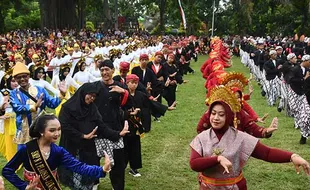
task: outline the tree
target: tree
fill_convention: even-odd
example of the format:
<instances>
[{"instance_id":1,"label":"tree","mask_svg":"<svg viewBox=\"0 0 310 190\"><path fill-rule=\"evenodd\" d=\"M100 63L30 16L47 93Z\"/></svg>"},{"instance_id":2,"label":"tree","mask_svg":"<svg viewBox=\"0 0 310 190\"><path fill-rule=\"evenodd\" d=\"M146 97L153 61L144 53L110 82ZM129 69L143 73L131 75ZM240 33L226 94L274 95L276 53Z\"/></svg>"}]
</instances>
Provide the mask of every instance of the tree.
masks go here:
<instances>
[{"instance_id":1,"label":"tree","mask_svg":"<svg viewBox=\"0 0 310 190\"><path fill-rule=\"evenodd\" d=\"M79 26L77 21L78 21L76 13L76 3L78 3L74 0L39 0L41 17L41 28L45 27L54 29L73 28L77 28L77 26Z\"/></svg>"}]
</instances>

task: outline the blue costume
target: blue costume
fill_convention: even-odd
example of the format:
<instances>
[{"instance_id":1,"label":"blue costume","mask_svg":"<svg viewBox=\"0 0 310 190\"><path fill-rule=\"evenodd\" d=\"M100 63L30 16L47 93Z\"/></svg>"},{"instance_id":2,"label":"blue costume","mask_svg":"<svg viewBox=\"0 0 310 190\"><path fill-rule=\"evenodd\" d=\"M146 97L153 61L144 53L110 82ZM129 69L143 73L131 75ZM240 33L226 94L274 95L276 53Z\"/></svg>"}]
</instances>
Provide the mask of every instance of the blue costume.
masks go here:
<instances>
[{"instance_id":1,"label":"blue costume","mask_svg":"<svg viewBox=\"0 0 310 190\"><path fill-rule=\"evenodd\" d=\"M32 121L46 106L50 108L55 108L59 105L61 101L60 98L56 97L56 98L51 97L45 89L41 87L35 86L30 86L28 90L28 93L33 97L37 99L39 99L40 95L43 94L43 102L41 106L40 105L40 109L36 110L35 105L36 103L32 100L26 95L18 88L11 91L10 96L11 104L15 113L16 113L16 126L17 128L15 142L18 144L24 144L30 140L29 133L29 126L31 125Z\"/></svg>"},{"instance_id":2,"label":"blue costume","mask_svg":"<svg viewBox=\"0 0 310 190\"><path fill-rule=\"evenodd\" d=\"M46 161L51 171L56 171L57 167L62 166L71 171L87 176L97 178L105 177L105 172L103 172L103 168L99 166L91 166L84 163L78 161L63 148L56 145L57 144L51 143L50 155ZM25 189L29 182L24 181L19 178L15 172L20 166L22 163L24 168L28 173L34 171L30 165L26 147L26 145L21 145L19 151L15 155L4 167L2 171L2 175L12 184L19 189Z\"/></svg>"}]
</instances>

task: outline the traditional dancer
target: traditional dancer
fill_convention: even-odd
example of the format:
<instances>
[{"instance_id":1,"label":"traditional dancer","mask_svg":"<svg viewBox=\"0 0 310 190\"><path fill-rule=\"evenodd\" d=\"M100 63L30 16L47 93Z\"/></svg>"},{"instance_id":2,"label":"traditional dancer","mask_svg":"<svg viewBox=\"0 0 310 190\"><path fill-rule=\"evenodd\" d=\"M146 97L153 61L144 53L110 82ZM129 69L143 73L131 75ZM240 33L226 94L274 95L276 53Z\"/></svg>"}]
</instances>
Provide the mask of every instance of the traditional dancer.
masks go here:
<instances>
[{"instance_id":1,"label":"traditional dancer","mask_svg":"<svg viewBox=\"0 0 310 190\"><path fill-rule=\"evenodd\" d=\"M62 85L59 86L60 94L60 98L56 97L57 98L52 98L44 88L36 86L32 86L29 82L30 73L26 66L22 63L18 62L14 67L12 76L14 77L20 86L20 87L15 89L11 91L10 96L10 101L11 99L13 109L16 114L16 122L17 132L15 142L19 145L24 144L30 140L29 131L29 126L31 125L32 121L46 106L50 108L56 108L60 104L61 100L65 95L66 91Z\"/></svg>"},{"instance_id":2,"label":"traditional dancer","mask_svg":"<svg viewBox=\"0 0 310 190\"><path fill-rule=\"evenodd\" d=\"M78 160L90 165L100 165L100 158L98 157L94 139L98 136L98 138L107 138L113 141L117 141L128 132L126 127L121 131L114 131L104 124L96 106L93 102L94 102L99 91L93 83L86 83L66 102L62 106L62 108L59 114L59 118L62 128L62 132L59 146L64 148ZM59 176L61 182L72 189L97 189L99 184L99 180L86 176L82 176L74 172L69 171L64 168L60 168Z\"/></svg>"},{"instance_id":3,"label":"traditional dancer","mask_svg":"<svg viewBox=\"0 0 310 190\"><path fill-rule=\"evenodd\" d=\"M234 94L226 87L218 87L213 89L209 98L209 119L208 124L211 128L197 135L191 143L191 150L190 165L193 171L199 172L199 183L202 190L221 188L222 189L247 189L246 181L243 175L242 170L250 156L273 163L280 163L293 162L298 174L301 165L306 174L310 176L310 166L308 162L298 155L296 154L278 149L268 147L259 142L259 140L254 137L240 131L238 131L233 127L236 123L234 117L235 113L239 111L241 107Z\"/></svg>"},{"instance_id":4,"label":"traditional dancer","mask_svg":"<svg viewBox=\"0 0 310 190\"><path fill-rule=\"evenodd\" d=\"M12 159L4 167L2 171L3 176L18 189L31 189L46 190L55 189L60 190L61 188L57 178L57 167L62 166L73 172L79 173L81 175L96 178L103 178L111 169L109 157L105 156L105 163L103 167L95 166L91 166L77 160L68 153L64 148L60 147L55 144L59 138L61 129L60 124L55 115L40 115L32 124L29 131L30 136L35 139L21 146L19 150ZM25 181L21 180L15 172L22 164L24 168L23 174Z\"/></svg>"}]
</instances>

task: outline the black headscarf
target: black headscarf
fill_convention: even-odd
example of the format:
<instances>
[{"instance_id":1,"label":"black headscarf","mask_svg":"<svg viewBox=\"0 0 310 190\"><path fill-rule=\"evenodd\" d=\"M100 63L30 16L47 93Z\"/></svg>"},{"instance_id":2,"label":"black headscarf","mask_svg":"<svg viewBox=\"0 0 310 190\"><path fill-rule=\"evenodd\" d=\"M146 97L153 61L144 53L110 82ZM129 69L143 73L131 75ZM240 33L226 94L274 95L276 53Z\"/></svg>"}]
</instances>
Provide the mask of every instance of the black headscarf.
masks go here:
<instances>
[{"instance_id":1,"label":"black headscarf","mask_svg":"<svg viewBox=\"0 0 310 190\"><path fill-rule=\"evenodd\" d=\"M86 83L81 86L69 100L62 105L62 109L71 115L76 119L79 120L83 120L92 121L96 120L101 116L98 116L98 111L97 106L93 103L89 104L89 105L85 103L85 95L93 93L98 94L99 92L94 83Z\"/></svg>"},{"instance_id":2,"label":"black headscarf","mask_svg":"<svg viewBox=\"0 0 310 190\"><path fill-rule=\"evenodd\" d=\"M81 62L78 67L79 71L83 71L81 70L83 65L87 66L86 65L86 63L85 62ZM84 69L85 71L85 68Z\"/></svg>"},{"instance_id":3,"label":"black headscarf","mask_svg":"<svg viewBox=\"0 0 310 190\"><path fill-rule=\"evenodd\" d=\"M36 67L38 68L35 67L33 72L31 74L31 78L35 80L40 80L37 76L40 71L42 71L44 75L44 68L42 67Z\"/></svg>"},{"instance_id":4,"label":"black headscarf","mask_svg":"<svg viewBox=\"0 0 310 190\"><path fill-rule=\"evenodd\" d=\"M70 71L70 67L66 66L66 67L60 69L59 76L60 81L62 81L66 79L66 76L64 76L64 73L67 69L68 71L68 75Z\"/></svg>"}]
</instances>

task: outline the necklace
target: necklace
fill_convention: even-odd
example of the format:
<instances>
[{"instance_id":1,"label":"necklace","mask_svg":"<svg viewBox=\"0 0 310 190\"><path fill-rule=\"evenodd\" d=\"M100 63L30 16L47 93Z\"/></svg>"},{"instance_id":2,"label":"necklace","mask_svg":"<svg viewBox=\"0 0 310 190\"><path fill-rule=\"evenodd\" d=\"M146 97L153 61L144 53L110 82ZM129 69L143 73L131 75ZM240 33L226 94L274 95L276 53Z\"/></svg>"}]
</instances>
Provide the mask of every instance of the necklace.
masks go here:
<instances>
[{"instance_id":1,"label":"necklace","mask_svg":"<svg viewBox=\"0 0 310 190\"><path fill-rule=\"evenodd\" d=\"M41 148L41 151L46 159L48 159L50 155L50 151L46 151L48 152L42 150Z\"/></svg>"},{"instance_id":2,"label":"necklace","mask_svg":"<svg viewBox=\"0 0 310 190\"><path fill-rule=\"evenodd\" d=\"M48 159L50 155L50 152L46 152L42 151L46 159Z\"/></svg>"}]
</instances>

